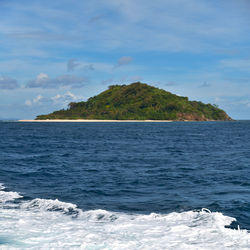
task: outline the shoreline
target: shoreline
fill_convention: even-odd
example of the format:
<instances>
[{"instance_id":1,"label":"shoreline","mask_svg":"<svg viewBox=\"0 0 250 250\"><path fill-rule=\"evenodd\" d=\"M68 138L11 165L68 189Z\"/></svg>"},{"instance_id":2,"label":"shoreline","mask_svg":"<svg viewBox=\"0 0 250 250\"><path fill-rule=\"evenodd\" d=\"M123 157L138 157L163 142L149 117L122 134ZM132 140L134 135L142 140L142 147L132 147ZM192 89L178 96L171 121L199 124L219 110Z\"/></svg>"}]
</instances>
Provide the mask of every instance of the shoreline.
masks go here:
<instances>
[{"instance_id":1,"label":"shoreline","mask_svg":"<svg viewBox=\"0 0 250 250\"><path fill-rule=\"evenodd\" d=\"M43 122L47 123L60 122L70 122L77 123L81 122L88 123L94 122L92 123L103 122L108 122L106 123L113 122L121 122L125 123L138 122L161 122L165 123L170 122L213 122L232 121L236 121L234 120L210 120L202 121L204 120L199 121L195 120L108 120L90 119L75 119L77 120L69 119L54 119L40 120L22 119L17 121L18 122Z\"/></svg>"},{"instance_id":2,"label":"shoreline","mask_svg":"<svg viewBox=\"0 0 250 250\"><path fill-rule=\"evenodd\" d=\"M18 122L173 122L173 120L105 120L85 119L69 120L71 119L54 119L52 120L18 120Z\"/></svg>"}]
</instances>

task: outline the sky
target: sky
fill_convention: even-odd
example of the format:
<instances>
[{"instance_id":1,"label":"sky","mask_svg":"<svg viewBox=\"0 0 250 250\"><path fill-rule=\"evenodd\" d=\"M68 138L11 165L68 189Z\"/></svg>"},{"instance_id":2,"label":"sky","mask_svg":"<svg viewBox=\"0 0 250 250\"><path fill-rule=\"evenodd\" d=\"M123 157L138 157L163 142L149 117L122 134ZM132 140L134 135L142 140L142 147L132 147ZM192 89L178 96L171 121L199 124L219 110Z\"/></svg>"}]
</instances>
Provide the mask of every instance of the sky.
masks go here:
<instances>
[{"instance_id":1,"label":"sky","mask_svg":"<svg viewBox=\"0 0 250 250\"><path fill-rule=\"evenodd\" d=\"M250 0L101 0L0 0L0 119L32 119L41 114L46 114L59 109L66 108L69 102L85 101L90 97L98 94L114 84L127 84L138 81L149 84L182 96L186 96L190 99L218 105L228 113L233 119L250 119Z\"/></svg>"}]
</instances>

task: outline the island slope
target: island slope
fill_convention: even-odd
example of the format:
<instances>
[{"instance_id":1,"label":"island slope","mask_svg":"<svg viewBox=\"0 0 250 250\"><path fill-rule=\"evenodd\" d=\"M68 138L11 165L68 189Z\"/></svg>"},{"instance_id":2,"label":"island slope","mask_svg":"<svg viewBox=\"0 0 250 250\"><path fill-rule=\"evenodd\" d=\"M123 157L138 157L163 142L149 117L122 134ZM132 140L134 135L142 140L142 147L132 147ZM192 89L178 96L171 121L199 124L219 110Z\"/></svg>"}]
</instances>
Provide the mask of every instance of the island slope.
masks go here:
<instances>
[{"instance_id":1,"label":"island slope","mask_svg":"<svg viewBox=\"0 0 250 250\"><path fill-rule=\"evenodd\" d=\"M161 89L138 82L127 85L112 85L105 91L96 96L90 98L85 102L70 102L68 109L56 111L50 114L37 116L36 120L71 119L69 120L84 119L111 120L170 120L181 121L185 120L192 121L228 120L232 120L223 110L219 109L216 105L206 104L196 101L189 101L187 97L181 97Z\"/></svg>"}]
</instances>

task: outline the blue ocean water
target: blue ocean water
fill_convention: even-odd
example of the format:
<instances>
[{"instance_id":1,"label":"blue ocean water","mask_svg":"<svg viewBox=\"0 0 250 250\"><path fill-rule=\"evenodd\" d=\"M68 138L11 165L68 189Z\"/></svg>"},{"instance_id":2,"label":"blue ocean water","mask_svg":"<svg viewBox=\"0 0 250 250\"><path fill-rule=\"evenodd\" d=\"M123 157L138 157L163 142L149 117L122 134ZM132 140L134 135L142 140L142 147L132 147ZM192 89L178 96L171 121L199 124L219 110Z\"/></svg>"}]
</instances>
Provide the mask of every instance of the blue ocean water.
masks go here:
<instances>
[{"instance_id":1,"label":"blue ocean water","mask_svg":"<svg viewBox=\"0 0 250 250\"><path fill-rule=\"evenodd\" d=\"M250 230L250 121L236 121L232 122L181 122L159 123L36 123L0 122L0 181L2 185L0 189L0 236L0 248L39 247L55 247L66 248L73 247L97 249L103 248L112 249L148 249L154 244L156 249L172 247L192 249L193 243L208 249L215 247L217 243L225 247L250 247L250 239L248 230ZM69 238L69 229L73 238ZM179 235L187 235L183 239ZM125 225L131 227L123 229Z\"/></svg>"}]
</instances>

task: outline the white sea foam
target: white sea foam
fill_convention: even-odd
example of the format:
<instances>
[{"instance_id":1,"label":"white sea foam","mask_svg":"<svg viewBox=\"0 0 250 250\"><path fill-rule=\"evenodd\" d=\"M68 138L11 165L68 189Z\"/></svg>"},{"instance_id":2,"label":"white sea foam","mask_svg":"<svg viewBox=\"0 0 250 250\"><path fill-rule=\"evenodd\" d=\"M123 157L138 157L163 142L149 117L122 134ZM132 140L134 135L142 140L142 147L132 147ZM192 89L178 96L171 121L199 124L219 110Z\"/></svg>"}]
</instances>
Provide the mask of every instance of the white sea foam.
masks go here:
<instances>
[{"instance_id":1,"label":"white sea foam","mask_svg":"<svg viewBox=\"0 0 250 250\"><path fill-rule=\"evenodd\" d=\"M24 202L17 208L0 209L0 249L22 249L26 248L33 249L121 249L250 249L250 234L245 230L234 230L224 227L235 220L218 212L211 212L203 208L200 212L191 211L179 213L139 215L135 214L119 213L100 210L81 211L76 205L55 200L37 199L28 202ZM77 211L77 217L71 216L73 211Z\"/></svg>"},{"instance_id":2,"label":"white sea foam","mask_svg":"<svg viewBox=\"0 0 250 250\"><path fill-rule=\"evenodd\" d=\"M16 200L14 199L22 198L22 197L19 193L15 192L8 191L10 192L4 191L5 189L4 185L0 183L0 206L6 203L6 202Z\"/></svg>"},{"instance_id":3,"label":"white sea foam","mask_svg":"<svg viewBox=\"0 0 250 250\"><path fill-rule=\"evenodd\" d=\"M46 199L41 199L37 198L29 202L23 203L21 204L21 208L35 211L56 211L61 212L67 214L78 214L81 210L76 208L78 207L74 204L62 202L57 199L56 200Z\"/></svg>"}]
</instances>

